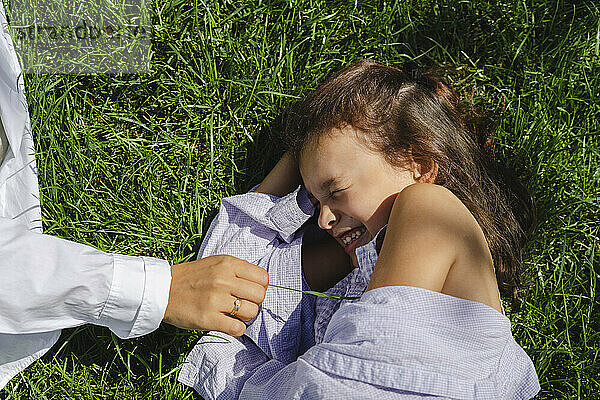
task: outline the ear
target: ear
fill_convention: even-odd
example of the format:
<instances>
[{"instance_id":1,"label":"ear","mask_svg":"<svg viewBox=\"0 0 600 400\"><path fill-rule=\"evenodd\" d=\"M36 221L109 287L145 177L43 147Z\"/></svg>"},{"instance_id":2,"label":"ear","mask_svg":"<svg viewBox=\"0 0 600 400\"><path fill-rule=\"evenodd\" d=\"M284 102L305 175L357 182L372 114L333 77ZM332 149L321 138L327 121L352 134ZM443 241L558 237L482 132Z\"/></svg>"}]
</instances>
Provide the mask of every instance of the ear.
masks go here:
<instances>
[{"instance_id":1,"label":"ear","mask_svg":"<svg viewBox=\"0 0 600 400\"><path fill-rule=\"evenodd\" d=\"M427 183L434 183L437 176L438 170L438 164L434 161L430 159L424 159L417 161L412 157L411 164L411 170L413 174L413 178L416 182Z\"/></svg>"}]
</instances>

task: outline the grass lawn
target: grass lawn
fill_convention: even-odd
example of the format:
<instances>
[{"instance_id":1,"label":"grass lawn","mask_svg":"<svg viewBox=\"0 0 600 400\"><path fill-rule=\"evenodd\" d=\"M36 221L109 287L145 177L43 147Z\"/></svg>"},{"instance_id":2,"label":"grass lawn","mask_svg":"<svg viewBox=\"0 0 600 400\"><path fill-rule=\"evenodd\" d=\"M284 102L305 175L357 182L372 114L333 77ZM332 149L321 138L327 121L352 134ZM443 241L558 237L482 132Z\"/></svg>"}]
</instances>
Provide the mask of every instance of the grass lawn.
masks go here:
<instances>
[{"instance_id":1,"label":"grass lawn","mask_svg":"<svg viewBox=\"0 0 600 400\"><path fill-rule=\"evenodd\" d=\"M153 28L151 73L134 75L25 75L27 94L36 146L45 232L113 252L160 257L175 263L190 260L222 197L246 190L266 173L280 153L277 118L288 104L319 83L327 73L365 56L396 65L413 58L426 67L452 67L444 73L469 104L498 114L496 150L528 180L536 201L539 223L524 257L526 270L521 311L510 314L514 335L535 363L542 389L539 399L596 398L600 395L600 172L600 6L594 0L402 1L235 1L154 0L149 3ZM46 356L11 381L1 395L8 399L196 399L194 392L176 383L178 368L200 334L165 326L141 339L121 341L107 329L89 326L65 330L59 342Z\"/></svg>"}]
</instances>

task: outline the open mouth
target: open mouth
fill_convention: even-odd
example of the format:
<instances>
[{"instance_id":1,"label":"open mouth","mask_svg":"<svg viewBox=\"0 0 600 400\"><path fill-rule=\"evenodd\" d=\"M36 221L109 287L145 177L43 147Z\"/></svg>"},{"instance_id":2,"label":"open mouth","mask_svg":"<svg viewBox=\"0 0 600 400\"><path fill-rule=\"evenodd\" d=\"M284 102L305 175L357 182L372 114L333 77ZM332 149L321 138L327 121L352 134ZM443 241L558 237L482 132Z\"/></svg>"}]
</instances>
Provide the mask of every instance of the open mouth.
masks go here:
<instances>
[{"instance_id":1,"label":"open mouth","mask_svg":"<svg viewBox=\"0 0 600 400\"><path fill-rule=\"evenodd\" d=\"M362 227L355 228L345 233L338 238L344 247L344 250L348 253L352 252L357 246L360 241L367 230L365 226L360 226Z\"/></svg>"}]
</instances>

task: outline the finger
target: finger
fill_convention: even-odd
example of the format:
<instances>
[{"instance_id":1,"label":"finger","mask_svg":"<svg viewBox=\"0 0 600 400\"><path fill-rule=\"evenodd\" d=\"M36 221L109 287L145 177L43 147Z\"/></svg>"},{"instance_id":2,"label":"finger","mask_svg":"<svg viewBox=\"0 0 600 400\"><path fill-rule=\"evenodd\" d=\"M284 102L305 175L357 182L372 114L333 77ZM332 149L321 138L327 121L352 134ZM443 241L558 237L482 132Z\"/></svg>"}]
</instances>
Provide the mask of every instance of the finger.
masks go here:
<instances>
[{"instance_id":1,"label":"finger","mask_svg":"<svg viewBox=\"0 0 600 400\"><path fill-rule=\"evenodd\" d=\"M212 330L223 332L236 337L242 336L245 332L246 326L243 322L236 318L223 314L219 314L213 322L212 326Z\"/></svg>"},{"instance_id":2,"label":"finger","mask_svg":"<svg viewBox=\"0 0 600 400\"><path fill-rule=\"evenodd\" d=\"M244 321L249 321L253 319L257 314L260 308L254 303L250 302L246 300L240 299L240 306L239 310L231 314L235 317L240 319ZM234 301L235 303L236 298L232 296L232 305Z\"/></svg>"},{"instance_id":3,"label":"finger","mask_svg":"<svg viewBox=\"0 0 600 400\"><path fill-rule=\"evenodd\" d=\"M256 283L266 288L268 284L269 279L268 274L265 269L262 268L247 262L237 264L235 272L237 277Z\"/></svg>"},{"instance_id":4,"label":"finger","mask_svg":"<svg viewBox=\"0 0 600 400\"><path fill-rule=\"evenodd\" d=\"M259 304L263 302L266 292L266 288L256 283L242 279L236 279L232 290L231 294L236 297L247 300L254 303Z\"/></svg>"}]
</instances>

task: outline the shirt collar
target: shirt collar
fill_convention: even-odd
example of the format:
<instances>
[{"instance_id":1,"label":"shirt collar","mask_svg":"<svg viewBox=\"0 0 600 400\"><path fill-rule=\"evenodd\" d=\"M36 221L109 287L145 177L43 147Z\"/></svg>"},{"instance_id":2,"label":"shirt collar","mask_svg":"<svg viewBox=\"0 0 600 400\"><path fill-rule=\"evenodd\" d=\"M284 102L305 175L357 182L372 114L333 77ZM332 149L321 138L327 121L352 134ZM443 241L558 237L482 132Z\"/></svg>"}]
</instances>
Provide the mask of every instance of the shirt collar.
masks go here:
<instances>
[{"instance_id":1,"label":"shirt collar","mask_svg":"<svg viewBox=\"0 0 600 400\"><path fill-rule=\"evenodd\" d=\"M380 229L373 239L366 244L359 247L355 250L359 266L360 272L364 279L369 280L378 257L379 252L384 238L387 227L387 224Z\"/></svg>"}]
</instances>

